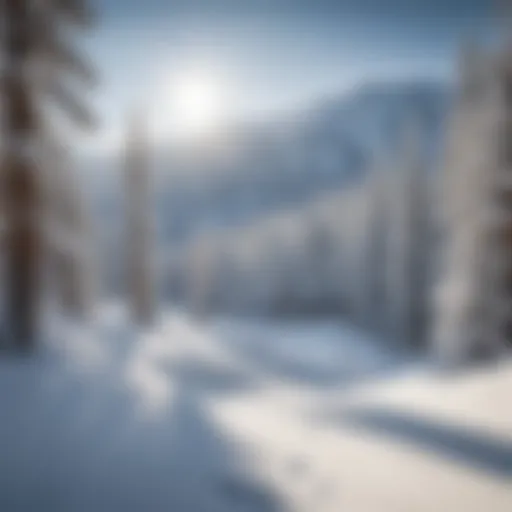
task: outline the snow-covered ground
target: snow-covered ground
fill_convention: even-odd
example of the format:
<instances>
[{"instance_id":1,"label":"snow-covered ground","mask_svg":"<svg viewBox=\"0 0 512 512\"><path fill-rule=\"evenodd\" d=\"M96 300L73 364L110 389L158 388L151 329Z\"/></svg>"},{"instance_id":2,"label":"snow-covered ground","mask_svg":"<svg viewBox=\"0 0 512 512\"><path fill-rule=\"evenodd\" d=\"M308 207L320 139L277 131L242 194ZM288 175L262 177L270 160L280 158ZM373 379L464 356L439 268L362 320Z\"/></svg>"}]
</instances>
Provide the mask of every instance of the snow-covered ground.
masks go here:
<instances>
[{"instance_id":1,"label":"snow-covered ground","mask_svg":"<svg viewBox=\"0 0 512 512\"><path fill-rule=\"evenodd\" d=\"M266 512L286 510L315 512L512 511L512 409L510 405L512 363L443 376L425 366L400 357L352 329L333 323L256 323L227 320L198 320L181 313L164 314L154 328L140 333L130 327L119 308L111 307L90 327L59 325L39 353L30 360L3 355L0 364L0 511L89 511Z\"/></svg>"}]
</instances>

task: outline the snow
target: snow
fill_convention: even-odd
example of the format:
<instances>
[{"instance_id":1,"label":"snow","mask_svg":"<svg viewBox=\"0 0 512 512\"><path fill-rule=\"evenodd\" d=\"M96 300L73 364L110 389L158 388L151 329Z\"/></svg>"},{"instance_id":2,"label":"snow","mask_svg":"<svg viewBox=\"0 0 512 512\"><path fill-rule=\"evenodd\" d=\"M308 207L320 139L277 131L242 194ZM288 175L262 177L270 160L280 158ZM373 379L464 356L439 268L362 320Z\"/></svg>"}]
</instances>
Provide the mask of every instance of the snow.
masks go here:
<instances>
[{"instance_id":1,"label":"snow","mask_svg":"<svg viewBox=\"0 0 512 512\"><path fill-rule=\"evenodd\" d=\"M105 309L90 326L59 322L51 326L47 342L31 360L5 354L0 361L0 510L11 511L123 511L132 510L193 512L266 511L431 511L436 510L507 511L512 503L512 418L507 409L512 376L511 364L461 375L438 375L426 365L408 361L356 330L334 322L261 322L223 318L199 320L180 312L162 314L153 329L136 330L117 305ZM438 446L439 440L451 443L446 454ZM429 485L435 485L436 493L428 492Z\"/></svg>"}]
</instances>

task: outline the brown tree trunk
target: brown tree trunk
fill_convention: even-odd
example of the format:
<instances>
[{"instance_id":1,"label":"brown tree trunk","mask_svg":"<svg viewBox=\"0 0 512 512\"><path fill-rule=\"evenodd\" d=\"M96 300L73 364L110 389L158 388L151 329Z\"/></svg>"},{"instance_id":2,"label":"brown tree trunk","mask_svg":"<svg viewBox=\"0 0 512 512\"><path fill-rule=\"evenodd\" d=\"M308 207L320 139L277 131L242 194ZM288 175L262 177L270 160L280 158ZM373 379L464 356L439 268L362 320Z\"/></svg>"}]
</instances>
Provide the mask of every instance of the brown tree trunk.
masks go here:
<instances>
[{"instance_id":1,"label":"brown tree trunk","mask_svg":"<svg viewBox=\"0 0 512 512\"><path fill-rule=\"evenodd\" d=\"M37 220L38 200L38 187L36 172L35 144L37 129L36 113L31 94L31 83L28 74L33 42L30 27L30 4L24 0L5 0L3 7L5 36L4 45L4 66L3 89L4 117L3 121L4 157L2 173L6 228L5 238L6 288L6 308L8 332L14 344L23 349L31 348L37 332L38 269L40 252Z\"/></svg>"}]
</instances>

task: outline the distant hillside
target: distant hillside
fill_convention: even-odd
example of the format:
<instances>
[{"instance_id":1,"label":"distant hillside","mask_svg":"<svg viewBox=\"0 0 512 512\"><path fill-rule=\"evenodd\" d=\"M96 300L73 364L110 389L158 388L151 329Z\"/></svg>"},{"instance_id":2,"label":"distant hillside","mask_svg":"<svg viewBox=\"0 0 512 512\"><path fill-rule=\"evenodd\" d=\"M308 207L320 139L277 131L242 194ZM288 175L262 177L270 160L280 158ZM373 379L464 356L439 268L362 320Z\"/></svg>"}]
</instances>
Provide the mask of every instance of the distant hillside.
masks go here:
<instances>
[{"instance_id":1,"label":"distant hillside","mask_svg":"<svg viewBox=\"0 0 512 512\"><path fill-rule=\"evenodd\" d=\"M391 160L404 138L404 131L414 123L419 123L425 142L425 154L432 164L436 161L442 141L445 121L450 102L449 87L437 83L411 82L405 83L367 85L341 97L328 100L304 112L256 127L240 127L211 145L219 144L223 149L214 151L206 147L187 152L167 152L158 165L160 172L158 211L161 218L161 230L163 238L170 242L184 240L199 230L237 225L252 221L255 217L271 214L275 211L297 207L312 200L319 194L343 187L361 178L376 161Z\"/></svg>"}]
</instances>

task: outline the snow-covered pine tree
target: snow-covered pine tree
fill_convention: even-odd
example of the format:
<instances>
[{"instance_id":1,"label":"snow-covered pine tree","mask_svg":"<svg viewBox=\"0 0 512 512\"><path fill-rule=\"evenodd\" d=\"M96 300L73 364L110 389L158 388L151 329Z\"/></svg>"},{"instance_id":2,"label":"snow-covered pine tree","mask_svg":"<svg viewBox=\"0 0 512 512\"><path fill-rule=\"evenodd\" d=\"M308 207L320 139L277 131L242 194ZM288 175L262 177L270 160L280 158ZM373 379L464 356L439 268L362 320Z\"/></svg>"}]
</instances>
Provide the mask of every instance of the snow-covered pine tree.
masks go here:
<instances>
[{"instance_id":1,"label":"snow-covered pine tree","mask_svg":"<svg viewBox=\"0 0 512 512\"><path fill-rule=\"evenodd\" d=\"M512 43L509 37L507 42L497 55L493 65L492 81L489 85L486 124L489 134L492 151L491 166L489 170L489 203L486 213L486 253L484 289L488 298L486 315L485 336L480 345L485 355L495 355L511 347L512 333L512 152L511 144L512 140Z\"/></svg>"},{"instance_id":2,"label":"snow-covered pine tree","mask_svg":"<svg viewBox=\"0 0 512 512\"><path fill-rule=\"evenodd\" d=\"M342 253L339 217L339 204L336 204L332 197L327 197L318 201L305 216L302 226L304 233L304 273L308 274L310 280L307 300L309 309L312 313L322 315L328 314L337 315L344 313L342 270Z\"/></svg>"},{"instance_id":3,"label":"snow-covered pine tree","mask_svg":"<svg viewBox=\"0 0 512 512\"><path fill-rule=\"evenodd\" d=\"M53 143L53 159L44 162L46 169L44 173L47 191L45 195L45 203L46 250L54 282L59 301L64 311L76 317L82 317L86 315L91 306L94 283L93 261L94 249L90 219L86 206L86 198L68 153L65 149Z\"/></svg>"},{"instance_id":4,"label":"snow-covered pine tree","mask_svg":"<svg viewBox=\"0 0 512 512\"><path fill-rule=\"evenodd\" d=\"M65 25L84 26L90 24L91 16L84 0L49 0L44 2L32 0L6 0L1 3L2 38L1 47L3 67L2 85L3 129L2 182L4 215L6 227L4 235L5 244L6 308L6 322L9 336L18 348L31 348L39 332L38 321L40 306L40 271L42 255L42 238L40 222L41 194L38 172L38 165L41 156L38 152L38 141L47 126L40 100L42 95L50 96L73 118L81 124L90 125L91 117L59 78L62 72L70 72L90 83L93 75L82 59L64 42Z\"/></svg>"},{"instance_id":5,"label":"snow-covered pine tree","mask_svg":"<svg viewBox=\"0 0 512 512\"><path fill-rule=\"evenodd\" d=\"M340 216L338 224L343 252L343 258L340 258L340 266L339 270L342 274L342 279L344 290L343 294L346 307L346 315L348 320L363 327L368 326L368 279L367 275L368 265L368 249L371 237L369 237L370 203L371 195L368 191L368 182L362 184L358 184L343 192L340 204Z\"/></svg>"},{"instance_id":6,"label":"snow-covered pine tree","mask_svg":"<svg viewBox=\"0 0 512 512\"><path fill-rule=\"evenodd\" d=\"M420 127L421 119L415 116L405 123L405 137L397 164L397 169L391 174L392 186L388 188L388 232L386 238L387 242L386 283L387 330L390 338L405 346L418 347L423 345L428 305L427 296L427 286L429 255L429 236L428 213L429 202L427 176L424 164L425 156L423 150L422 132Z\"/></svg>"},{"instance_id":7,"label":"snow-covered pine tree","mask_svg":"<svg viewBox=\"0 0 512 512\"><path fill-rule=\"evenodd\" d=\"M500 217L496 192L497 144L503 131L499 121L504 95L494 62L473 44L464 47L461 55L458 99L455 107L448 141L444 174L442 178L440 196L444 214L443 226L444 230L443 250L439 280L436 296L436 314L433 343L436 354L444 362L456 365L484 350L496 333L492 318L496 296L496 258L500 244L496 244L496 222Z\"/></svg>"},{"instance_id":8,"label":"snow-covered pine tree","mask_svg":"<svg viewBox=\"0 0 512 512\"><path fill-rule=\"evenodd\" d=\"M125 181L126 203L127 241L127 285L132 317L138 324L150 324L155 314L155 308L154 243L153 225L151 211L151 200L150 175L148 157L148 145L142 119L138 116L133 116L128 129L126 148L126 166Z\"/></svg>"},{"instance_id":9,"label":"snow-covered pine tree","mask_svg":"<svg viewBox=\"0 0 512 512\"><path fill-rule=\"evenodd\" d=\"M364 298L364 317L362 322L364 326L376 332L382 332L384 326L386 301L386 273L387 241L389 218L389 206L387 198L388 191L386 182L389 178L389 174L383 169L375 167L371 172L366 183L366 198L367 202L364 255L364 268L362 276L362 282Z\"/></svg>"}]
</instances>

